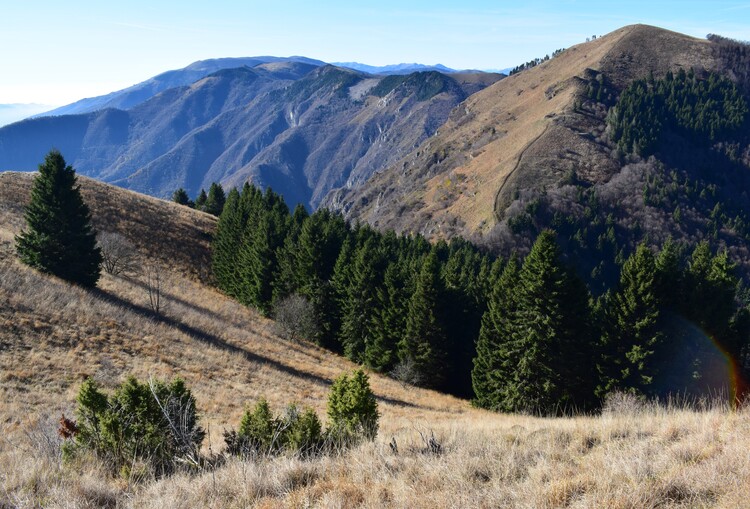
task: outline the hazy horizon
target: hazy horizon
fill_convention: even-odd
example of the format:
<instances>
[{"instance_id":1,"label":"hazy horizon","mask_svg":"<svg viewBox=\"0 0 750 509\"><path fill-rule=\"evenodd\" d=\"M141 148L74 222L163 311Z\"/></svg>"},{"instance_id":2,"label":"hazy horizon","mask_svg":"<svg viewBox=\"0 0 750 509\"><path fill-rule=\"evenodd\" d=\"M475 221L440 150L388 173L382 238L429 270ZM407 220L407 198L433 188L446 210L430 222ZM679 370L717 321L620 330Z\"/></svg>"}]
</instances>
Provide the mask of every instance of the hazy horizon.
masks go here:
<instances>
[{"instance_id":1,"label":"hazy horizon","mask_svg":"<svg viewBox=\"0 0 750 509\"><path fill-rule=\"evenodd\" d=\"M711 32L738 39L750 39L750 4L737 1L629 2L616 5L586 1L532 1L520 6L507 2L471 1L458 8L446 1L404 3L385 0L376 4L333 1L322 6L298 1L259 5L223 0L193 6L171 1L157 3L136 0L125 5L101 3L89 0L61 4L47 0L30 4L20 2L6 7L0 23L0 39L9 50L0 55L0 65L6 71L0 89L0 104L33 103L60 105L122 89L169 70L181 68L201 59L263 55L285 56L300 55L329 62L359 62L376 66L404 63L440 64L457 69L497 70L511 67L561 48L584 42L587 37L603 35L623 26L636 23L651 24L701 38Z\"/></svg>"}]
</instances>

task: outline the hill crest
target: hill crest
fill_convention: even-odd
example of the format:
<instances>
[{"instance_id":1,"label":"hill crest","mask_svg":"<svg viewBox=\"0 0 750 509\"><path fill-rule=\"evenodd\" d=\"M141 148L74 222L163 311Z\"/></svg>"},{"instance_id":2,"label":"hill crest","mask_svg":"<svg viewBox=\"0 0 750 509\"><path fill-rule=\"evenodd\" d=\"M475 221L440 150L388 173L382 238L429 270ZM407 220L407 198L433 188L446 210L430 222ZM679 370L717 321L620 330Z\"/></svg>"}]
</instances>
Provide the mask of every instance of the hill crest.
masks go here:
<instances>
[{"instance_id":1,"label":"hill crest","mask_svg":"<svg viewBox=\"0 0 750 509\"><path fill-rule=\"evenodd\" d=\"M454 109L447 121L436 134L386 170L376 175L363 188L332 191L324 203L345 213L347 217L368 222L379 227L419 232L435 238L486 233L504 216L504 212L519 192L558 185L569 171L576 171L583 180L590 183L605 182L619 171L620 164L612 158L611 149L601 141L606 127L602 116L582 113L575 108L591 81L605 75L613 90L618 92L634 79L645 78L652 72L658 77L669 71L692 68L718 72L726 69L710 42L648 25L629 25L597 39L569 48L550 60L504 79L468 98Z\"/></svg>"}]
</instances>

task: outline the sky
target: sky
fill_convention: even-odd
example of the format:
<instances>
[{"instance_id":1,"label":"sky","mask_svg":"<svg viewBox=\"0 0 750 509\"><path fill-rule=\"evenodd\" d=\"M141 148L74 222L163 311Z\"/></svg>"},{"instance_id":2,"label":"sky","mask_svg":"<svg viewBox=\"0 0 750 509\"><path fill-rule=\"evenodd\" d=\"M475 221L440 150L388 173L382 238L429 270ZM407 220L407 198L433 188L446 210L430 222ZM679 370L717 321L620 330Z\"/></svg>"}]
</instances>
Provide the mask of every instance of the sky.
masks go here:
<instances>
[{"instance_id":1,"label":"sky","mask_svg":"<svg viewBox=\"0 0 750 509\"><path fill-rule=\"evenodd\" d=\"M413 62L444 65L460 69L503 69L585 41L587 37L603 35L630 23L647 23L702 38L710 32L742 40L750 40L750 2L694 0L670 1L505 1L499 0L355 1L213 0L194 1L130 0L123 2L84 0L4 0L0 16L0 104L22 103L63 104L125 88L168 70L181 68L199 59L264 55L284 56L301 55L330 62L356 61L373 65Z\"/></svg>"}]
</instances>

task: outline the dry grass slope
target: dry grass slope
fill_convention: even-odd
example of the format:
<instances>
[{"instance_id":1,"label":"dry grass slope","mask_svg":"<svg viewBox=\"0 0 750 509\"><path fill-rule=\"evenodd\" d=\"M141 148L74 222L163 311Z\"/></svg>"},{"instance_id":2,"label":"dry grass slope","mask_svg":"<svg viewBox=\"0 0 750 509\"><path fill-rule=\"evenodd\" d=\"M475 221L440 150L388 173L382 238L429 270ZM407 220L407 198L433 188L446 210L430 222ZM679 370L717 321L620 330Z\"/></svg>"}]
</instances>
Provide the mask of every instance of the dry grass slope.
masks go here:
<instances>
[{"instance_id":1,"label":"dry grass slope","mask_svg":"<svg viewBox=\"0 0 750 509\"><path fill-rule=\"evenodd\" d=\"M657 77L679 69L721 71L721 64L708 41L645 25L631 25L585 43L568 48L558 56L535 67L502 80L471 96L458 106L436 135L423 143L387 170L375 176L364 186L333 196L332 203L353 218L402 231L416 231L431 237L467 236L489 230L513 199L516 189L555 187L568 171L575 169L580 177L593 183L606 181L621 168L605 145L597 141L605 129L604 119L573 108L595 74L604 73L615 89L621 89L633 79L645 77L652 70Z\"/></svg>"},{"instance_id":2,"label":"dry grass slope","mask_svg":"<svg viewBox=\"0 0 750 509\"><path fill-rule=\"evenodd\" d=\"M236 425L245 405L264 395L276 409L294 400L323 412L328 385L337 374L354 368L350 362L310 345L287 342L273 335L271 323L200 282L206 270L195 270L196 262L208 263L208 240L215 221L207 215L84 179L80 181L98 227L132 238L143 261L155 261L163 269L165 308L160 315L151 314L141 275L124 278L105 275L96 291L82 290L24 267L15 260L11 241L23 224L20 204L26 201L32 176L0 173L0 507L426 507L741 507L750 481L750 412L714 408L699 412L677 409L637 408L596 417L557 419L497 415L472 409L466 402L428 391L404 387L386 378L371 376L382 414L379 439L342 455L310 461L285 456L255 463L232 461L216 471L137 484L108 477L94 460L63 466L54 427L61 412L71 415L76 391L82 378L90 375L109 388L131 373L141 377L182 375L193 390L210 436L205 447L220 450L222 428ZM443 447L441 454L430 453L422 437L433 434ZM387 444L394 438L399 448L396 455Z\"/></svg>"}]
</instances>

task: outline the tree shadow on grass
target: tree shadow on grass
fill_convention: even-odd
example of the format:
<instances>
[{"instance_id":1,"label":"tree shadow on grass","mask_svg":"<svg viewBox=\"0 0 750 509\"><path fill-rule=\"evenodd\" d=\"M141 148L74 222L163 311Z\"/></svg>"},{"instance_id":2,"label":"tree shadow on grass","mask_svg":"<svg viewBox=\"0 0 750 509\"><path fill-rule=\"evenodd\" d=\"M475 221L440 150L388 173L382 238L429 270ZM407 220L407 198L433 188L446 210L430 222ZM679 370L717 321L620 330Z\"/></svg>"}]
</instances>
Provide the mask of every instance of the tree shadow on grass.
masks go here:
<instances>
[{"instance_id":1,"label":"tree shadow on grass","mask_svg":"<svg viewBox=\"0 0 750 509\"><path fill-rule=\"evenodd\" d=\"M224 322L231 322L232 326L240 328L246 325L211 310L201 307L165 290L161 290L160 293L165 302L173 302L197 313L212 319ZM150 291L148 285L136 277L121 277L122 280L140 288L146 292ZM154 314L149 308L145 307L143 309ZM129 304L132 306L138 306L134 304Z\"/></svg>"},{"instance_id":2,"label":"tree shadow on grass","mask_svg":"<svg viewBox=\"0 0 750 509\"><path fill-rule=\"evenodd\" d=\"M91 291L100 298L118 306L126 307L136 314L174 328L187 335L197 340L214 347L235 354L239 354L249 361L268 365L284 373L327 388L333 383L324 377L303 371L286 364L263 355L231 344L216 336L183 323L176 319L159 314L144 306L133 303L113 294L95 287ZM379 401L401 407L421 408L431 410L440 410L435 408L421 406L398 399L384 396L375 396Z\"/></svg>"}]
</instances>

